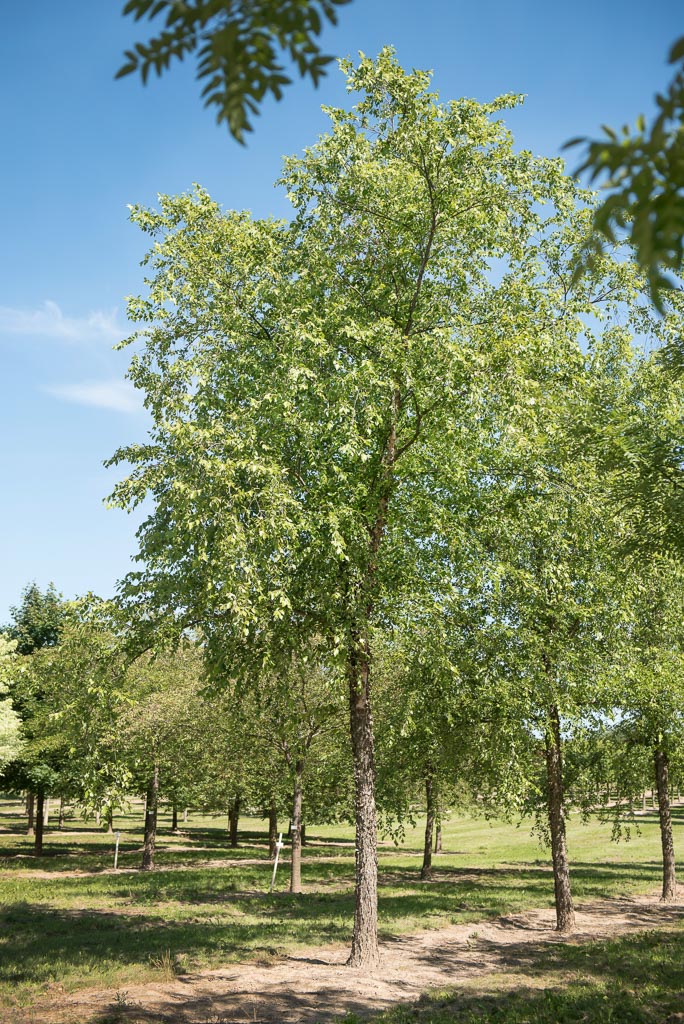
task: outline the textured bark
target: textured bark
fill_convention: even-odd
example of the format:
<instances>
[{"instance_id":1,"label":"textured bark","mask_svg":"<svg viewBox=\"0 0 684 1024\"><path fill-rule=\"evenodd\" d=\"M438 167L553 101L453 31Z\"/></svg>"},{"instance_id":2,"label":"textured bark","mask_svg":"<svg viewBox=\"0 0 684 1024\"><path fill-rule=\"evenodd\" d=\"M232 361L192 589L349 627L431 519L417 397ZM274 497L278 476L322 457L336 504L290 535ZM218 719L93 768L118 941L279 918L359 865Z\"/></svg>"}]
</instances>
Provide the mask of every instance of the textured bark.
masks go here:
<instances>
[{"instance_id":1,"label":"textured bark","mask_svg":"<svg viewBox=\"0 0 684 1024\"><path fill-rule=\"evenodd\" d=\"M351 656L350 687L350 727L354 762L356 839L355 847L356 874L354 927L351 953L347 962L350 966L367 968L377 965L379 961L377 930L377 829L375 794L375 766L373 726L370 695L369 651L364 643L360 652Z\"/></svg>"},{"instance_id":2,"label":"textured bark","mask_svg":"<svg viewBox=\"0 0 684 1024\"><path fill-rule=\"evenodd\" d=\"M174 833L178 831L178 810L177 805L173 802L172 809L172 818L171 829Z\"/></svg>"},{"instance_id":3,"label":"textured bark","mask_svg":"<svg viewBox=\"0 0 684 1024\"><path fill-rule=\"evenodd\" d=\"M575 916L571 889L567 849L562 774L563 770L559 712L554 705L549 710L549 723L546 736L546 755L548 798L548 816L551 838L557 925L557 930L566 933L574 930Z\"/></svg>"},{"instance_id":4,"label":"textured bark","mask_svg":"<svg viewBox=\"0 0 684 1024\"><path fill-rule=\"evenodd\" d=\"M294 893L301 893L302 889L301 882L301 858L302 836L302 807L303 791L302 786L303 762L300 758L295 764L295 774L293 795L291 841L291 868L290 891Z\"/></svg>"},{"instance_id":5,"label":"textured bark","mask_svg":"<svg viewBox=\"0 0 684 1024\"><path fill-rule=\"evenodd\" d=\"M430 880L432 877L432 847L435 816L435 808L433 788L433 778L431 770L428 770L425 780L426 798L426 820L424 846L423 861L420 874L421 880Z\"/></svg>"},{"instance_id":6,"label":"textured bark","mask_svg":"<svg viewBox=\"0 0 684 1024\"><path fill-rule=\"evenodd\" d=\"M238 795L232 802L229 809L229 839L230 845L233 849L238 846L238 829L241 801Z\"/></svg>"},{"instance_id":7,"label":"textured bark","mask_svg":"<svg viewBox=\"0 0 684 1024\"><path fill-rule=\"evenodd\" d=\"M149 782L146 797L145 825L143 855L141 864L142 870L153 870L156 840L159 782L159 774L156 765Z\"/></svg>"},{"instance_id":8,"label":"textured bark","mask_svg":"<svg viewBox=\"0 0 684 1024\"><path fill-rule=\"evenodd\" d=\"M663 882L661 900L670 901L676 899L676 880L674 847L668 787L669 763L667 753L657 746L654 753L656 785L658 797L659 816L663 863Z\"/></svg>"},{"instance_id":9,"label":"textured bark","mask_svg":"<svg viewBox=\"0 0 684 1024\"><path fill-rule=\"evenodd\" d=\"M277 852L278 824L277 811L275 801L272 801L269 807L268 822L269 859L274 860Z\"/></svg>"},{"instance_id":10,"label":"textured bark","mask_svg":"<svg viewBox=\"0 0 684 1024\"><path fill-rule=\"evenodd\" d=\"M27 836L34 836L35 810L35 794L30 792L27 796Z\"/></svg>"},{"instance_id":11,"label":"textured bark","mask_svg":"<svg viewBox=\"0 0 684 1024\"><path fill-rule=\"evenodd\" d=\"M375 790L376 784L375 757L370 678L371 651L366 626L373 614L379 552L385 532L397 452L397 424L402 405L401 391L395 386L392 397L389 429L382 457L382 486L373 521L368 525L369 541L367 570L363 584L366 596L362 615L351 630L348 669L350 712L350 728L355 780L355 913L351 952L346 964L359 968L371 968L379 964L377 886L377 820ZM415 309L434 234L434 219L404 334L409 337Z\"/></svg>"},{"instance_id":12,"label":"textured bark","mask_svg":"<svg viewBox=\"0 0 684 1024\"><path fill-rule=\"evenodd\" d=\"M35 818L35 827L34 854L41 857L43 850L44 809L44 793L42 789L38 789L36 795Z\"/></svg>"}]
</instances>

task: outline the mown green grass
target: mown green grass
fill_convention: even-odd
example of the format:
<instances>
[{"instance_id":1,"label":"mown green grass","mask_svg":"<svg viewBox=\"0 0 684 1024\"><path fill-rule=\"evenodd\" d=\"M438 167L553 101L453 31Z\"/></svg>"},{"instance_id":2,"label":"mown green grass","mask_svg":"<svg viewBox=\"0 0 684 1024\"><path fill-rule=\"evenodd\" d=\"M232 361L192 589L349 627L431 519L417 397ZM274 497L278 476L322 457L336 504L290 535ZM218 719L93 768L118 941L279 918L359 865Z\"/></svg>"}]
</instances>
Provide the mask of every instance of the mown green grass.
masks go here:
<instances>
[{"instance_id":1,"label":"mown green grass","mask_svg":"<svg viewBox=\"0 0 684 1024\"><path fill-rule=\"evenodd\" d=\"M141 811L117 819L121 841L118 873L112 873L114 837L74 818L66 822L63 831L47 830L44 856L36 859L16 802L3 801L0 810L0 1006L28 1006L54 984L69 992L86 985L118 989L159 975L170 964L179 973L255 956L268 956L297 946L349 941L353 916L353 832L344 826L311 827L304 855L303 879L306 892L298 897L287 893L288 863L282 863L275 893L268 895L272 866L268 860L265 822L244 818L238 850L229 848L225 820L192 814L179 836L170 835L170 816L161 816L156 872L138 872L142 839ZM385 935L471 921L553 903L553 883L547 857L526 824L521 827L469 817L454 817L444 828L444 853L434 858L435 879L427 884L419 879L422 839L421 827L408 828L402 847L387 844L380 849L380 928ZM620 845L610 843L610 826L595 820L586 825L572 823L570 833L574 888L579 899L644 892L657 887L660 873L658 821L652 813L643 819L642 835ZM676 831L684 826L684 809L675 809Z\"/></svg>"}]
</instances>

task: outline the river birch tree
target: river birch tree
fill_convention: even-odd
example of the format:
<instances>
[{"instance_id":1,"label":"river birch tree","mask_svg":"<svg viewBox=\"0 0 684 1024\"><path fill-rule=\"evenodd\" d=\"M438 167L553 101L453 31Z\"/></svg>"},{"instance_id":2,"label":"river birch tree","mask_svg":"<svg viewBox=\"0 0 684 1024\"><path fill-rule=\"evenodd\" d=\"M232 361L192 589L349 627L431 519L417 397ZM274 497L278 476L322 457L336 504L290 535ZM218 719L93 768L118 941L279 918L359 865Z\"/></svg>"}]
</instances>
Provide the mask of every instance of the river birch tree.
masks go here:
<instances>
[{"instance_id":1,"label":"river birch tree","mask_svg":"<svg viewBox=\"0 0 684 1024\"><path fill-rule=\"evenodd\" d=\"M286 160L282 182L295 208L292 221L254 220L248 213L222 212L204 191L161 199L159 210L133 209L133 220L153 237L147 295L131 301L128 314L142 326L142 347L134 356L129 377L143 393L153 422L148 441L120 450L112 460L132 467L113 499L128 509L149 496L154 508L140 529L140 571L128 577L121 595L145 629L200 627L229 676L287 656L312 636L326 637L346 676L356 798L356 903L350 965L369 966L378 961L375 760L371 690L372 632L397 583L418 556L411 524L422 484L443 447L460 442L468 396L485 369L490 338L481 324L481 302L494 260L521 260L526 241L539 225L539 205L559 188L560 164L514 152L511 135L496 115L520 101L509 96L484 105L470 100L440 103L423 71L403 72L389 48L377 58L343 63L349 91L360 95L352 110L329 109L330 131L301 156Z\"/></svg>"}]
</instances>

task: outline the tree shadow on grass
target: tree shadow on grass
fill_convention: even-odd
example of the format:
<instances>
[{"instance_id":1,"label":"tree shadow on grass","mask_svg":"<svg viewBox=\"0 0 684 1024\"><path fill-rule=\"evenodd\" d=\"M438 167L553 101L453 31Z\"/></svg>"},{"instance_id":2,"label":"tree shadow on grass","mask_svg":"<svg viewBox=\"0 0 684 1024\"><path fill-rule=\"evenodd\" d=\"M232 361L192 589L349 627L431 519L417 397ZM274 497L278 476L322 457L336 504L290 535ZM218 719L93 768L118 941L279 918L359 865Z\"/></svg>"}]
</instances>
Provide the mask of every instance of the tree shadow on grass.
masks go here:
<instances>
[{"instance_id":1,"label":"tree shadow on grass","mask_svg":"<svg viewBox=\"0 0 684 1024\"><path fill-rule=\"evenodd\" d=\"M114 1005L92 1018L90 1024L113 1024L117 1021L139 1024L160 1024L181 1019L226 1024L253 1019L263 1024L297 1020L309 1024L343 1018L348 1023L371 1020L375 1024L597 1024L649 1024L680 1021L684 986L684 930L651 932L606 941L572 944L521 944L499 949L501 960L484 960L484 969L472 958L459 962L463 949L448 950L442 965L446 979L459 973L463 987L430 993L417 1001L403 1001L378 1015L378 1006L391 1000L363 993L353 974L338 966L334 973L306 979L305 985L274 985L265 973L262 990L238 984L227 991L199 992L188 987L187 996L177 991L163 1000L159 1010L145 1009L132 1003L123 1012ZM407 986L399 979L393 992L396 1000L406 999ZM326 968L327 962L311 965Z\"/></svg>"},{"instance_id":2,"label":"tree shadow on grass","mask_svg":"<svg viewBox=\"0 0 684 1024\"><path fill-rule=\"evenodd\" d=\"M675 930L652 930L616 939L583 943L523 944L498 948L499 960L490 963L493 973L479 976L476 983L465 990L435 993L371 1018L375 1024L539 1024L651 1024L658 1022L679 1022L684 1019L684 930L680 926ZM486 943L480 942L477 946L492 957Z\"/></svg>"},{"instance_id":3,"label":"tree shadow on grass","mask_svg":"<svg viewBox=\"0 0 684 1024\"><path fill-rule=\"evenodd\" d=\"M346 883L341 891L306 892L297 896L284 892L267 893L271 867L266 863L262 867L174 871L12 881L11 904L0 911L0 935L7 937L0 961L0 984L33 987L67 978L80 985L99 984L102 977L135 964L146 965L167 953L186 964L188 969L250 957L262 950L279 950L297 944L309 946L350 940L354 901L351 867L343 865L312 865L304 872L310 883L330 875ZM435 882L421 883L413 867L392 872L390 884L380 888L379 915L383 937L436 925L465 923L517 913L530 907L553 906L553 878L545 867L525 865L517 869L448 869L438 871ZM628 877L641 883L657 883L660 865L584 864L575 866L574 877L582 901L621 891ZM640 915L639 905L626 900L627 914ZM652 922L645 916L634 923L648 927ZM61 910L45 906L47 901L62 903ZM65 909L65 905L80 908L90 903L90 909Z\"/></svg>"},{"instance_id":4,"label":"tree shadow on grass","mask_svg":"<svg viewBox=\"0 0 684 1024\"><path fill-rule=\"evenodd\" d=\"M176 957L179 963L187 962L188 968L239 959L266 952L271 956L282 943L285 919L277 907L261 921L245 920L228 915L181 920L163 920L156 916L99 911L57 910L29 903L16 903L0 911L0 933L7 937L0 963L0 986L36 986L55 981L97 985L100 978L119 968L137 965L148 967L157 959ZM308 945L322 941L347 941L351 929L345 922L328 918L321 907L318 913L303 915L298 922L296 938Z\"/></svg>"}]
</instances>

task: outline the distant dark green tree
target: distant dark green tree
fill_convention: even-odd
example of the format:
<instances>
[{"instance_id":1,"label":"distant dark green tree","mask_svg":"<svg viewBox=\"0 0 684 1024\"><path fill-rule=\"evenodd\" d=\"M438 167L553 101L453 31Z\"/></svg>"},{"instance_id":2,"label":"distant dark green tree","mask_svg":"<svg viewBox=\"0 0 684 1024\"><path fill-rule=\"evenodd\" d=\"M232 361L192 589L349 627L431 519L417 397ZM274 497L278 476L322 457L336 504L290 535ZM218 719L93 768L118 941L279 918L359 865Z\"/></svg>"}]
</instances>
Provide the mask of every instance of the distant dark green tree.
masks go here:
<instances>
[{"instance_id":1,"label":"distant dark green tree","mask_svg":"<svg viewBox=\"0 0 684 1024\"><path fill-rule=\"evenodd\" d=\"M162 30L147 43L137 43L125 53L125 61L116 78L139 72L144 83L153 69L160 76L174 60L182 60L189 54L197 54L197 79L204 86L202 96L207 107L216 106L218 123L225 121L232 135L244 143L244 133L251 130L249 116L258 113L261 102L268 93L280 100L283 87L292 83L280 61L280 54L286 54L297 67L302 77L309 77L316 86L333 57L321 53L317 40L326 21L336 25L338 8L351 0L127 0L122 14L163 24Z\"/></svg>"},{"instance_id":2,"label":"distant dark green tree","mask_svg":"<svg viewBox=\"0 0 684 1024\"><path fill-rule=\"evenodd\" d=\"M16 642L16 653L24 657L18 660L18 671L10 678L9 691L14 709L22 723L22 734L26 741L19 758L11 763L5 771L6 782L13 787L27 789L31 803L35 799L35 851L38 856L42 853L43 831L43 812L45 796L56 783L63 758L58 750L48 750L43 747L32 723L38 720L36 709L41 705L44 696L40 688L29 684L29 674L24 670L30 659L43 649L57 647L60 642L69 607L51 582L43 593L35 582L25 586L19 605L11 607L12 622L3 628L5 635Z\"/></svg>"},{"instance_id":3,"label":"distant dark green tree","mask_svg":"<svg viewBox=\"0 0 684 1024\"><path fill-rule=\"evenodd\" d=\"M53 583L49 584L43 593L35 582L27 585L23 591L20 605L10 607L12 622L1 630L11 639L16 640L16 653L23 655L30 654L39 649L58 645L65 619L66 607L63 597L57 591Z\"/></svg>"}]
</instances>

